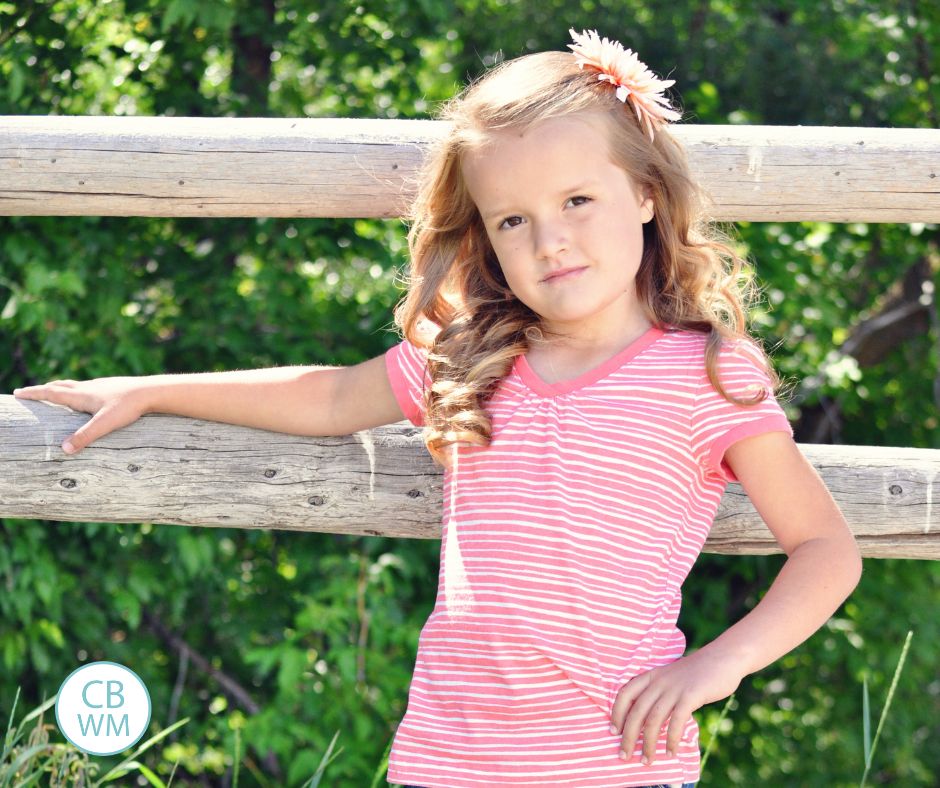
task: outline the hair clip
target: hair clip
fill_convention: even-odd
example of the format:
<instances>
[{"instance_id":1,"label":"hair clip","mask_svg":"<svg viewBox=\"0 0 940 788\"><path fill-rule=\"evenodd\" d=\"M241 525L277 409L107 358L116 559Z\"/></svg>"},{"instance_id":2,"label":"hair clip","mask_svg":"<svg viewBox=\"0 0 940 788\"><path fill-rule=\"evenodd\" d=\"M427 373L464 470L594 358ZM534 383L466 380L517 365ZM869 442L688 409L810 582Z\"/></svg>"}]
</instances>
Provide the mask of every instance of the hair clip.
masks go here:
<instances>
[{"instance_id":1,"label":"hair clip","mask_svg":"<svg viewBox=\"0 0 940 788\"><path fill-rule=\"evenodd\" d=\"M672 108L663 91L674 84L675 80L660 80L637 56L632 50L624 48L619 42L600 37L596 31L583 31L580 35L573 29L569 29L575 43L567 45L573 52L581 69L587 66L598 71L598 80L610 82L616 87L616 98L625 103L630 98L641 126L646 125L651 141L654 137L654 125L680 119L681 114Z\"/></svg>"}]
</instances>

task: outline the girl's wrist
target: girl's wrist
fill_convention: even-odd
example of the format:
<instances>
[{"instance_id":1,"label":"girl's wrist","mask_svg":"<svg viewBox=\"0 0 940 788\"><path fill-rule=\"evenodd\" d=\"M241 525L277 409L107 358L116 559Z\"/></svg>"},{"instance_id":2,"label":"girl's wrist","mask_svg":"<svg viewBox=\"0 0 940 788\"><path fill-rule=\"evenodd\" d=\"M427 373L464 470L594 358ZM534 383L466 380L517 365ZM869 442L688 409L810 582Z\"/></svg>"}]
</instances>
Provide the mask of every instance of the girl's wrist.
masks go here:
<instances>
[{"instance_id":1,"label":"girl's wrist","mask_svg":"<svg viewBox=\"0 0 940 788\"><path fill-rule=\"evenodd\" d=\"M172 409L168 405L168 388L166 380L168 376L164 375L150 375L138 379L139 383L132 392L133 401L141 415L156 413L173 413Z\"/></svg>"},{"instance_id":2,"label":"girl's wrist","mask_svg":"<svg viewBox=\"0 0 940 788\"><path fill-rule=\"evenodd\" d=\"M734 632L729 630L695 652L702 655L717 666L721 670L733 673L740 680L752 673L756 672L765 666L753 645L736 637Z\"/></svg>"}]
</instances>

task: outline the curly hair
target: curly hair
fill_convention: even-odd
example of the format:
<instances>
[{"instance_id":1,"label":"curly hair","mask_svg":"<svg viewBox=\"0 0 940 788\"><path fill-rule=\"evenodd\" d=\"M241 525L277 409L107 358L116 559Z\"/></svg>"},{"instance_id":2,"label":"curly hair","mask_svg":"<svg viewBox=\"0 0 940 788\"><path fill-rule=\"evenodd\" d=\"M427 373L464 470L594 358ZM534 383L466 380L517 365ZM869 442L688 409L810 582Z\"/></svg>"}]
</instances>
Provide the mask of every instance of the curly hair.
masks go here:
<instances>
[{"instance_id":1,"label":"curly hair","mask_svg":"<svg viewBox=\"0 0 940 788\"><path fill-rule=\"evenodd\" d=\"M506 129L523 130L546 120L585 112L600 113L607 123L612 160L626 172L637 189L653 198L654 218L643 226L644 248L635 283L638 299L651 324L707 333L705 360L709 379L722 397L741 405L754 405L768 396L765 390L748 400L729 395L718 378L718 361L723 341L746 337L746 309L757 292L752 279L726 237L705 220L703 195L691 176L683 148L662 127L651 142L635 116L595 74L581 70L570 52L541 52L501 63L445 105L439 117L451 123L449 132L430 150L411 211L409 236L410 264L405 277L407 293L394 310L395 323L409 342L428 349L428 372L431 382L424 392L424 439L434 460L447 466L446 446L461 443L489 446L492 425L485 407L518 356L527 353L531 343L545 340L539 315L512 295L462 175L462 157L485 145L491 133ZM779 382L765 356L765 368L775 388Z\"/></svg>"}]
</instances>

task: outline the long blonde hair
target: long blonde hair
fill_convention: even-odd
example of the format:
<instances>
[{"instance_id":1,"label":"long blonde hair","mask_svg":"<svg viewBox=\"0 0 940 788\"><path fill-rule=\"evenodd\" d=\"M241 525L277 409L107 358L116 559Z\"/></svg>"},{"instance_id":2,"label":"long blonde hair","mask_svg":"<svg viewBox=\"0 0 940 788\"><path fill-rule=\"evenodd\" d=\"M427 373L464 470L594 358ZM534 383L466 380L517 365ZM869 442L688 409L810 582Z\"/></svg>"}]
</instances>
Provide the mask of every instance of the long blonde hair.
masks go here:
<instances>
[{"instance_id":1,"label":"long blonde hair","mask_svg":"<svg viewBox=\"0 0 940 788\"><path fill-rule=\"evenodd\" d=\"M705 358L709 380L727 400L743 405L756 404L767 396L766 390L748 401L731 396L722 386L716 369L723 340L746 337L746 307L755 293L752 279L743 272L743 262L724 237L704 220L702 194L691 177L683 149L662 127L651 142L631 109L616 98L610 85L597 81L596 74L580 70L572 53L542 52L503 62L444 106L441 118L451 123L450 132L430 151L413 206L409 236L410 264L406 277L407 293L395 309L394 321L408 341L428 349L429 387L424 391L425 441L435 461L447 466L446 447L460 442L489 446L492 424L484 407L518 356L527 353L531 342L544 339L538 315L514 296L507 284L461 172L462 156L486 143L489 133L508 128L524 129L542 121L583 112L603 113L608 123L612 159L629 174L636 189L653 197L654 219L644 226L644 251L635 282L638 299L652 325L677 327L708 334ZM778 381L768 362L767 371L775 387ZM433 337L428 324L440 330Z\"/></svg>"}]
</instances>

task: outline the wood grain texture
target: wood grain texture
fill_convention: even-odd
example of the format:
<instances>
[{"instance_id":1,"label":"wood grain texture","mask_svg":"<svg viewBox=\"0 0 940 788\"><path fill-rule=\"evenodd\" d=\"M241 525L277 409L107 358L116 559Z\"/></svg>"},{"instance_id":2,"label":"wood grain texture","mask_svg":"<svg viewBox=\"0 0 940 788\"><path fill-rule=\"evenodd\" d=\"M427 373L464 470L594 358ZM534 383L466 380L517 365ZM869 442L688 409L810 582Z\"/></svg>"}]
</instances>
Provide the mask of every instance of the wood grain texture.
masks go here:
<instances>
[{"instance_id":1,"label":"wood grain texture","mask_svg":"<svg viewBox=\"0 0 940 788\"><path fill-rule=\"evenodd\" d=\"M0 215L73 215L263 217L400 217L413 197L415 180L430 143L447 131L441 121L398 120L41 116L0 116ZM813 127L679 125L672 132L686 146L693 172L713 199L711 214L716 220L781 221L938 222L940 213L940 130Z\"/></svg>"},{"instance_id":2,"label":"wood grain texture","mask_svg":"<svg viewBox=\"0 0 940 788\"><path fill-rule=\"evenodd\" d=\"M344 437L308 438L154 414L108 436L72 458L61 453L60 442L89 417L62 407L0 395L0 517L71 521L134 522L277 529L417 538L439 538L442 503L442 474L424 449L420 430L404 422ZM940 513L931 506L937 490L940 450L804 445L800 447L819 472L846 515L865 556L940 559ZM738 484L731 484L724 497L705 551L732 554L755 554L779 552L774 540Z\"/></svg>"}]
</instances>

